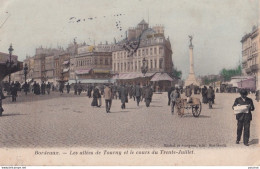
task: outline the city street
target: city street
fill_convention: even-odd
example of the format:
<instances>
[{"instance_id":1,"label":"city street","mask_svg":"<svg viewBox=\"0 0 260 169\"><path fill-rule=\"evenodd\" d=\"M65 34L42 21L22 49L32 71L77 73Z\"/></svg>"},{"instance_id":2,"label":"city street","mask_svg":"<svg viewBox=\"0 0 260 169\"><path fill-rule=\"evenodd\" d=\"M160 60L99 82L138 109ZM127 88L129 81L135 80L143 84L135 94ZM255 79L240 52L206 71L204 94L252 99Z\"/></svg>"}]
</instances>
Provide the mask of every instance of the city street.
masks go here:
<instances>
[{"instance_id":1,"label":"city street","mask_svg":"<svg viewBox=\"0 0 260 169\"><path fill-rule=\"evenodd\" d=\"M4 112L2 117L0 117L0 147L77 147L81 146L86 147L136 148L145 147L149 148L154 147L173 147L178 144L182 146L198 146L204 144L205 147L219 146L224 147L244 147L242 140L239 145L235 145L236 135L236 120L231 107L235 99L240 94L216 94L216 104L212 105L214 109L208 109L208 105L203 105L201 115L197 118L193 117L192 114L187 114L183 117L179 117L177 114L171 115L170 106L167 106L167 93L153 95L153 99L150 107L146 108L143 101L138 108L135 101L129 99L125 110L121 110L121 105L119 100L113 100L112 104L111 113L105 113L105 104L103 99L101 108L94 108L90 106L92 99L87 98L85 92L80 96L75 96L71 93L61 95L55 92L50 95L36 96L31 94L19 96L16 103L11 103L11 98L7 98L3 104ZM256 147L258 143L256 117L257 112L260 106L256 103L254 94L248 96L254 100L256 109L253 113L253 120L251 124L250 143L250 147ZM201 96L197 95L195 96L201 98Z\"/></svg>"}]
</instances>

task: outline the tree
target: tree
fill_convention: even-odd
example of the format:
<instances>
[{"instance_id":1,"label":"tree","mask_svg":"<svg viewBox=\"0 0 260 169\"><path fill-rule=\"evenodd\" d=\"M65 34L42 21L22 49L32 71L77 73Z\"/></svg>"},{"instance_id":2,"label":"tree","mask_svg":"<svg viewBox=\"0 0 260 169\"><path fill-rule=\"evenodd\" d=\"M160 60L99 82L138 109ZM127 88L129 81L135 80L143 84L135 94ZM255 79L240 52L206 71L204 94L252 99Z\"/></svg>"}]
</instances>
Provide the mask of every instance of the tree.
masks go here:
<instances>
[{"instance_id":1,"label":"tree","mask_svg":"<svg viewBox=\"0 0 260 169\"><path fill-rule=\"evenodd\" d=\"M180 80L182 76L182 71L177 69L178 68L173 68L172 73L172 75L179 78Z\"/></svg>"},{"instance_id":2,"label":"tree","mask_svg":"<svg viewBox=\"0 0 260 169\"><path fill-rule=\"evenodd\" d=\"M224 80L224 81L228 81L231 80L231 77L236 76L237 76L241 75L242 69L240 65L236 68L234 69L227 69L223 68L220 72L220 74Z\"/></svg>"}]
</instances>

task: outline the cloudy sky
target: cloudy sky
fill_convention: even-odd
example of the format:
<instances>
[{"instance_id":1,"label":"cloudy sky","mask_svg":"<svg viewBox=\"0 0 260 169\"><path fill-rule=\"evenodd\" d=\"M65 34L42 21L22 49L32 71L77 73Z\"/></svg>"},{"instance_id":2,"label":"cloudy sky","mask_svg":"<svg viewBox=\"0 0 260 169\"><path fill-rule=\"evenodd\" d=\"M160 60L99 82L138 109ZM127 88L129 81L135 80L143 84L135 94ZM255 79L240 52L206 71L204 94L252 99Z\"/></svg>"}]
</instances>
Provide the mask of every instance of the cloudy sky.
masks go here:
<instances>
[{"instance_id":1,"label":"cloudy sky","mask_svg":"<svg viewBox=\"0 0 260 169\"><path fill-rule=\"evenodd\" d=\"M253 25L258 24L259 6L258 0L151 0L89 0L0 0L0 52L8 52L8 48L11 42L14 48L14 54L19 55L19 60L23 60L27 54L31 56L35 54L35 48L40 46L47 47L53 47L61 46L65 48L76 38L77 42L81 43L85 41L88 44L98 43L107 41L111 43L115 37L118 40L125 36L125 31L130 27L134 27L144 18L148 23L148 17L150 26L158 24L164 25L165 29L165 35L170 38L173 51L173 61L175 66L183 72L183 79L189 74L189 55L188 50L189 40L188 35L193 35L195 71L197 75L217 74L223 68L232 68L237 66L241 57L241 45L240 41L243 35L251 31ZM117 29L116 21L123 30ZM79 18L81 22L76 22Z\"/></svg>"}]
</instances>

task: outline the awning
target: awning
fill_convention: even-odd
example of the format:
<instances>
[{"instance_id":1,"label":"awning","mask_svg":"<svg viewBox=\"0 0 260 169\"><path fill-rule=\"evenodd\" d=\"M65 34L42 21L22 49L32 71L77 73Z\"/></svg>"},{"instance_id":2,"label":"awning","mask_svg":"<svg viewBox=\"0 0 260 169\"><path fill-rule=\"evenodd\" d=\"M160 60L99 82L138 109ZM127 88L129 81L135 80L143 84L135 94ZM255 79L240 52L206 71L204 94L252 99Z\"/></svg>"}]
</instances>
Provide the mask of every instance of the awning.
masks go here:
<instances>
[{"instance_id":1,"label":"awning","mask_svg":"<svg viewBox=\"0 0 260 169\"><path fill-rule=\"evenodd\" d=\"M65 68L67 69L63 69L63 73L65 73L69 71L69 68Z\"/></svg>"},{"instance_id":2,"label":"awning","mask_svg":"<svg viewBox=\"0 0 260 169\"><path fill-rule=\"evenodd\" d=\"M69 63L69 59L68 61L64 61L63 64L63 65L67 65Z\"/></svg>"},{"instance_id":3,"label":"awning","mask_svg":"<svg viewBox=\"0 0 260 169\"><path fill-rule=\"evenodd\" d=\"M146 73L145 76L141 73L121 73L117 75L115 75L114 74L113 79L124 80L133 79L146 77L150 77L154 75L156 73Z\"/></svg>"},{"instance_id":4,"label":"awning","mask_svg":"<svg viewBox=\"0 0 260 169\"><path fill-rule=\"evenodd\" d=\"M76 70L75 73L79 75L84 74L89 74L89 73L91 69L84 69L80 70Z\"/></svg>"},{"instance_id":5,"label":"awning","mask_svg":"<svg viewBox=\"0 0 260 169\"><path fill-rule=\"evenodd\" d=\"M94 73L104 73L109 74L110 72L110 70L100 69L93 69Z\"/></svg>"},{"instance_id":6,"label":"awning","mask_svg":"<svg viewBox=\"0 0 260 169\"><path fill-rule=\"evenodd\" d=\"M255 78L250 78L252 79L248 79L237 82L238 89L239 88L241 88L255 90L256 88L256 83Z\"/></svg>"},{"instance_id":7,"label":"awning","mask_svg":"<svg viewBox=\"0 0 260 169\"><path fill-rule=\"evenodd\" d=\"M109 83L113 83L116 81L113 79L78 79L77 82L84 83L92 84L93 83L104 83L102 84ZM69 82L70 84L75 83L76 83L76 80L69 80Z\"/></svg>"},{"instance_id":8,"label":"awning","mask_svg":"<svg viewBox=\"0 0 260 169\"><path fill-rule=\"evenodd\" d=\"M150 81L173 81L173 79L166 73L156 73Z\"/></svg>"}]
</instances>

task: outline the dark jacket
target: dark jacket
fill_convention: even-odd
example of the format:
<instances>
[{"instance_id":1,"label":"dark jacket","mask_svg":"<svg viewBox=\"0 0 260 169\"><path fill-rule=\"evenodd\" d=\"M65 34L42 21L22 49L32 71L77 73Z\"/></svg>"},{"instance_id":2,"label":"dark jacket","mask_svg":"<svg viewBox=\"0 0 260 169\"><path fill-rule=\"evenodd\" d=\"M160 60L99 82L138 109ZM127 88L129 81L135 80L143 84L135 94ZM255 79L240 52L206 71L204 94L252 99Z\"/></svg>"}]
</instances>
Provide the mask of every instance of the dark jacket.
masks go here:
<instances>
[{"instance_id":1,"label":"dark jacket","mask_svg":"<svg viewBox=\"0 0 260 169\"><path fill-rule=\"evenodd\" d=\"M136 97L140 97L142 95L142 91L139 85L138 84L135 88L135 95Z\"/></svg>"},{"instance_id":2,"label":"dark jacket","mask_svg":"<svg viewBox=\"0 0 260 169\"><path fill-rule=\"evenodd\" d=\"M122 86L120 89L120 97L121 95L120 100L121 98L121 103L125 103L127 100L127 94L128 96L127 89L126 88Z\"/></svg>"},{"instance_id":3,"label":"dark jacket","mask_svg":"<svg viewBox=\"0 0 260 169\"><path fill-rule=\"evenodd\" d=\"M254 111L255 108L254 107L252 99L251 99L247 97L246 96L245 101L240 97L238 98L236 98L232 108L235 106L239 105L237 104L244 105L250 105L251 107L248 113L240 113L236 115L236 119L240 121L250 121L252 120L252 116L251 111Z\"/></svg>"}]
</instances>

